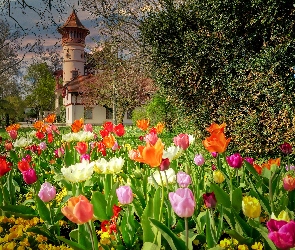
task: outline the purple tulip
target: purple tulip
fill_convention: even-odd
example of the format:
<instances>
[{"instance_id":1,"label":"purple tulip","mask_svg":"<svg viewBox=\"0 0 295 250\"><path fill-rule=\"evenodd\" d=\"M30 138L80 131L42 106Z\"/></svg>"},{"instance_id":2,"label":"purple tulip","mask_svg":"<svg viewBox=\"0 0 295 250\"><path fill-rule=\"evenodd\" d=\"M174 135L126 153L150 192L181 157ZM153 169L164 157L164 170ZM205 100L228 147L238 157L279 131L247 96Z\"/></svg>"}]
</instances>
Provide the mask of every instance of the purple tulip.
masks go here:
<instances>
[{"instance_id":1,"label":"purple tulip","mask_svg":"<svg viewBox=\"0 0 295 250\"><path fill-rule=\"evenodd\" d=\"M184 150L186 150L189 146L189 138L188 134L184 134L182 133L175 137L174 138L173 140L175 145L178 146Z\"/></svg>"},{"instance_id":2,"label":"purple tulip","mask_svg":"<svg viewBox=\"0 0 295 250\"><path fill-rule=\"evenodd\" d=\"M205 160L203 156L201 155L203 154L196 154L194 158L194 161L197 166L202 166L204 164Z\"/></svg>"},{"instance_id":3,"label":"purple tulip","mask_svg":"<svg viewBox=\"0 0 295 250\"><path fill-rule=\"evenodd\" d=\"M211 167L212 171L215 171L217 168L213 163Z\"/></svg>"},{"instance_id":4,"label":"purple tulip","mask_svg":"<svg viewBox=\"0 0 295 250\"><path fill-rule=\"evenodd\" d=\"M254 161L254 159L250 157L246 157L243 159L249 163L249 164L253 165Z\"/></svg>"},{"instance_id":5,"label":"purple tulip","mask_svg":"<svg viewBox=\"0 0 295 250\"><path fill-rule=\"evenodd\" d=\"M164 158L166 159L162 159L162 161L159 167L160 167L160 171L164 171L169 169L170 163L170 162L169 158Z\"/></svg>"},{"instance_id":6,"label":"purple tulip","mask_svg":"<svg viewBox=\"0 0 295 250\"><path fill-rule=\"evenodd\" d=\"M292 147L289 143L285 142L284 143L279 146L279 147L283 154L288 155L292 153Z\"/></svg>"},{"instance_id":7,"label":"purple tulip","mask_svg":"<svg viewBox=\"0 0 295 250\"><path fill-rule=\"evenodd\" d=\"M185 188L189 186L187 185L190 185L192 181L190 175L186 174L185 172L179 171L177 174L177 182L181 188Z\"/></svg>"},{"instance_id":8,"label":"purple tulip","mask_svg":"<svg viewBox=\"0 0 295 250\"><path fill-rule=\"evenodd\" d=\"M233 168L241 168L243 163L243 159L241 155L238 153L236 153L232 155L227 157L226 158L228 165Z\"/></svg>"},{"instance_id":9,"label":"purple tulip","mask_svg":"<svg viewBox=\"0 0 295 250\"><path fill-rule=\"evenodd\" d=\"M42 151L46 149L47 147L46 143L45 142L41 142L39 145L39 146Z\"/></svg>"},{"instance_id":10,"label":"purple tulip","mask_svg":"<svg viewBox=\"0 0 295 250\"><path fill-rule=\"evenodd\" d=\"M133 199L133 195L132 190L130 187L131 186L120 186L120 187L116 189L116 192L119 202L124 205L124 204L128 204L132 203Z\"/></svg>"},{"instance_id":11,"label":"purple tulip","mask_svg":"<svg viewBox=\"0 0 295 250\"><path fill-rule=\"evenodd\" d=\"M54 199L56 195L56 188L49 183L48 182L44 182L46 183L43 183L38 194L39 198L44 202L48 202Z\"/></svg>"},{"instance_id":12,"label":"purple tulip","mask_svg":"<svg viewBox=\"0 0 295 250\"><path fill-rule=\"evenodd\" d=\"M212 157L216 158L218 156L218 152L211 152Z\"/></svg>"},{"instance_id":13,"label":"purple tulip","mask_svg":"<svg viewBox=\"0 0 295 250\"><path fill-rule=\"evenodd\" d=\"M169 199L173 209L176 214L180 217L190 217L193 215L195 207L195 200L193 194L191 190L187 188L179 188L174 192L170 192L169 195Z\"/></svg>"},{"instance_id":14,"label":"purple tulip","mask_svg":"<svg viewBox=\"0 0 295 250\"><path fill-rule=\"evenodd\" d=\"M217 202L214 192L210 192L212 193L207 193L203 194L203 198L205 206L208 208L213 208L215 207Z\"/></svg>"},{"instance_id":15,"label":"purple tulip","mask_svg":"<svg viewBox=\"0 0 295 250\"><path fill-rule=\"evenodd\" d=\"M278 248L283 249L289 249L295 247L295 221L292 221L288 222L284 221L283 220L279 221L272 219L271 220L267 222L267 227L269 231L268 237L269 237Z\"/></svg>"},{"instance_id":16,"label":"purple tulip","mask_svg":"<svg viewBox=\"0 0 295 250\"><path fill-rule=\"evenodd\" d=\"M37 176L35 170L31 168L30 168L27 170L22 172L23 177L24 181L28 184L32 184L36 182L37 180Z\"/></svg>"}]
</instances>

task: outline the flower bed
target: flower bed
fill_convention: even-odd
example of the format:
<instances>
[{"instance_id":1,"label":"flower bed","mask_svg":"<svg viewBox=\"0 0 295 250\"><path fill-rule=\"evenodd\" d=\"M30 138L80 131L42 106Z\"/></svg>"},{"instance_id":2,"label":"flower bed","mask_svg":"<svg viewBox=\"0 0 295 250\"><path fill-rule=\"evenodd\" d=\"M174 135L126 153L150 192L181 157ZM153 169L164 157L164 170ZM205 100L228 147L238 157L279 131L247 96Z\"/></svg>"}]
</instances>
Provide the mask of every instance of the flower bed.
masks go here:
<instances>
[{"instance_id":1,"label":"flower bed","mask_svg":"<svg viewBox=\"0 0 295 250\"><path fill-rule=\"evenodd\" d=\"M142 249L289 249L295 246L295 224L294 220L295 196L295 186L294 167L289 164L288 158L292 151L291 144L285 143L280 146L283 157L259 164L252 159L237 153L228 156L226 150L231 140L224 135L225 125L212 124L207 130L209 136L202 141L203 149L193 136L184 133L170 137L162 137L163 123L151 128L148 120L137 121L137 128L126 128L121 124L117 125L107 122L96 131L90 124L84 124L82 119L76 121L72 124L70 133L60 133L59 128L54 124L55 116L50 114L44 121L37 121L34 125L34 131L22 133L18 124L10 125L6 130L11 139L1 142L0 173L1 178L0 207L2 215L0 222L0 245L6 249Z\"/></svg>"}]
</instances>

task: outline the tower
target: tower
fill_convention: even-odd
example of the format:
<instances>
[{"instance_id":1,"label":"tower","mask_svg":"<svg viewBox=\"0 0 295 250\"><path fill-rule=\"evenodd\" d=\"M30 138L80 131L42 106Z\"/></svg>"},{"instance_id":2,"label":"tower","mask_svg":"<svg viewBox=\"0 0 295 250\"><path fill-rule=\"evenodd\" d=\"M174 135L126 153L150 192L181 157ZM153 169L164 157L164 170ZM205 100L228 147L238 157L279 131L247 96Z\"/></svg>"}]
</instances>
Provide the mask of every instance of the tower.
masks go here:
<instances>
[{"instance_id":1,"label":"tower","mask_svg":"<svg viewBox=\"0 0 295 250\"><path fill-rule=\"evenodd\" d=\"M71 14L65 23L62 27L58 28L58 32L62 35L63 59L63 85L69 82L75 78L79 75L84 75L84 66L85 60L84 56L85 40L86 36L90 33L88 29L83 26L81 22L78 18L76 13L74 9Z\"/></svg>"}]
</instances>

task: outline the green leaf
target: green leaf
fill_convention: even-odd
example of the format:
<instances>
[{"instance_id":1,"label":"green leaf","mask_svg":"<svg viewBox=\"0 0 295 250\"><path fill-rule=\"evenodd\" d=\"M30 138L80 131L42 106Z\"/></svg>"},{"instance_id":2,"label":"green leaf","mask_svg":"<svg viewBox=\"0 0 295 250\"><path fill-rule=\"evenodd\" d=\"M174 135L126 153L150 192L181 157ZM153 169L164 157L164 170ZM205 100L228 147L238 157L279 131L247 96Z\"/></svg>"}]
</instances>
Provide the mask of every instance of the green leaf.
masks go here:
<instances>
[{"instance_id":1,"label":"green leaf","mask_svg":"<svg viewBox=\"0 0 295 250\"><path fill-rule=\"evenodd\" d=\"M113 214L113 205L118 204L118 197L117 199L116 189L118 188L119 184L118 182L113 185L111 190L108 196L105 194L106 199L107 203L107 215L109 219Z\"/></svg>"},{"instance_id":2,"label":"green leaf","mask_svg":"<svg viewBox=\"0 0 295 250\"><path fill-rule=\"evenodd\" d=\"M230 198L228 194L217 185L213 183L211 183L210 187L211 189L214 193L218 203L223 205L225 207L230 208L231 206Z\"/></svg>"},{"instance_id":3,"label":"green leaf","mask_svg":"<svg viewBox=\"0 0 295 250\"><path fill-rule=\"evenodd\" d=\"M69 234L69 235L71 239L76 241L77 242L78 242L79 230L77 229L72 230Z\"/></svg>"},{"instance_id":4,"label":"green leaf","mask_svg":"<svg viewBox=\"0 0 295 250\"><path fill-rule=\"evenodd\" d=\"M106 211L107 203L103 194L98 191L97 191L93 193L91 203L93 204L94 214L98 219L99 221L108 220L110 217L107 216Z\"/></svg>"},{"instance_id":5,"label":"green leaf","mask_svg":"<svg viewBox=\"0 0 295 250\"><path fill-rule=\"evenodd\" d=\"M7 189L10 195L10 203L11 205L15 205L16 204L15 193L15 186L14 182L15 182L12 177L13 177L13 171L9 171L7 179Z\"/></svg>"},{"instance_id":6,"label":"green leaf","mask_svg":"<svg viewBox=\"0 0 295 250\"><path fill-rule=\"evenodd\" d=\"M153 201L152 197L149 197L141 219L141 223L143 231L143 242L153 242L155 237L155 233L153 229L154 227L148 219L153 217Z\"/></svg>"},{"instance_id":7,"label":"green leaf","mask_svg":"<svg viewBox=\"0 0 295 250\"><path fill-rule=\"evenodd\" d=\"M238 213L241 209L242 207L242 190L239 186L239 188L235 189L232 194L232 205Z\"/></svg>"},{"instance_id":8,"label":"green leaf","mask_svg":"<svg viewBox=\"0 0 295 250\"><path fill-rule=\"evenodd\" d=\"M8 205L4 206L0 206L0 209L5 212L7 212L16 216L19 217L27 219L33 218L37 216L38 215L37 211L36 211L32 208L27 206L21 205Z\"/></svg>"},{"instance_id":9,"label":"green leaf","mask_svg":"<svg viewBox=\"0 0 295 250\"><path fill-rule=\"evenodd\" d=\"M144 246L140 249L143 250L160 250L160 247L155 244L151 242L146 242L142 245Z\"/></svg>"},{"instance_id":10,"label":"green leaf","mask_svg":"<svg viewBox=\"0 0 295 250\"><path fill-rule=\"evenodd\" d=\"M235 230L226 230L224 231L232 237L236 239L239 243L240 244L251 244L253 243L253 239L249 237L244 237L241 235Z\"/></svg>"},{"instance_id":11,"label":"green leaf","mask_svg":"<svg viewBox=\"0 0 295 250\"><path fill-rule=\"evenodd\" d=\"M150 218L151 223L156 226L166 240L170 246L172 250L186 249L185 242L176 236L167 226L155 219Z\"/></svg>"},{"instance_id":12,"label":"green leaf","mask_svg":"<svg viewBox=\"0 0 295 250\"><path fill-rule=\"evenodd\" d=\"M133 215L134 214L129 211L131 208L132 207L127 207L128 212L127 210L123 215L122 222L121 221L122 228L121 226L122 237L128 249L131 249L133 245L137 229L135 226L135 219Z\"/></svg>"},{"instance_id":13,"label":"green leaf","mask_svg":"<svg viewBox=\"0 0 295 250\"><path fill-rule=\"evenodd\" d=\"M40 197L36 195L36 202L37 208L40 218L44 221L49 222L47 223L51 224L51 219L50 212L48 208L44 202L39 198Z\"/></svg>"},{"instance_id":14,"label":"green leaf","mask_svg":"<svg viewBox=\"0 0 295 250\"><path fill-rule=\"evenodd\" d=\"M216 242L215 242L213 234L215 234L211 227L211 217L209 212L207 209L206 214L206 238L207 246L210 248L214 246L215 244L216 246Z\"/></svg>"},{"instance_id":15,"label":"green leaf","mask_svg":"<svg viewBox=\"0 0 295 250\"><path fill-rule=\"evenodd\" d=\"M60 236L57 236L57 238L61 241L65 243L70 247L74 249L72 250L85 250L85 247L83 245L79 244L76 242L72 241Z\"/></svg>"}]
</instances>

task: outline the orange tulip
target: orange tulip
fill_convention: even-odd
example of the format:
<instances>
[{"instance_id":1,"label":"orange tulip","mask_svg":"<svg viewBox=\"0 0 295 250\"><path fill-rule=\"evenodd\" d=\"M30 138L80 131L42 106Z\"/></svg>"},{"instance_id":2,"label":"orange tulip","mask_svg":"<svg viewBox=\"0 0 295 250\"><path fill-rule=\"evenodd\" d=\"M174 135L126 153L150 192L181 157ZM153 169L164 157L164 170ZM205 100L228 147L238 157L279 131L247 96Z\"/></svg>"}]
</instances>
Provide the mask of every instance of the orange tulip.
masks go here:
<instances>
[{"instance_id":1,"label":"orange tulip","mask_svg":"<svg viewBox=\"0 0 295 250\"><path fill-rule=\"evenodd\" d=\"M112 148L114 146L115 142L115 138L112 134L108 134L110 135L104 137L103 140L103 144L108 148Z\"/></svg>"},{"instance_id":2,"label":"orange tulip","mask_svg":"<svg viewBox=\"0 0 295 250\"><path fill-rule=\"evenodd\" d=\"M203 142L204 147L210 152L216 152L221 153L225 152L229 143L231 139L229 137L227 140L224 134L225 133L220 132L218 133L212 133L211 136L206 138Z\"/></svg>"},{"instance_id":3,"label":"orange tulip","mask_svg":"<svg viewBox=\"0 0 295 250\"><path fill-rule=\"evenodd\" d=\"M162 161L163 152L164 148L164 145L161 140L162 139L158 139L154 146L149 143L148 142L146 146L140 146L139 145L137 153L138 151L137 157L134 158L134 160L148 164L151 167L159 167Z\"/></svg>"},{"instance_id":4,"label":"orange tulip","mask_svg":"<svg viewBox=\"0 0 295 250\"><path fill-rule=\"evenodd\" d=\"M81 119L77 120L75 120L73 124L71 126L72 132L76 133L80 131L82 128L84 124L82 117Z\"/></svg>"},{"instance_id":5,"label":"orange tulip","mask_svg":"<svg viewBox=\"0 0 295 250\"><path fill-rule=\"evenodd\" d=\"M144 131L146 131L149 126L149 120L147 119L143 119L141 120L137 120L136 125L137 127Z\"/></svg>"},{"instance_id":6,"label":"orange tulip","mask_svg":"<svg viewBox=\"0 0 295 250\"><path fill-rule=\"evenodd\" d=\"M226 126L227 125L225 123L220 124L222 125L215 124L217 123L213 123L209 126L211 127L206 128L206 132L207 131L212 134L213 133L217 133L221 132L223 133Z\"/></svg>"},{"instance_id":7,"label":"orange tulip","mask_svg":"<svg viewBox=\"0 0 295 250\"><path fill-rule=\"evenodd\" d=\"M46 132L46 128L45 124L41 121L36 121L33 126L34 126L34 127L37 131Z\"/></svg>"},{"instance_id":8,"label":"orange tulip","mask_svg":"<svg viewBox=\"0 0 295 250\"><path fill-rule=\"evenodd\" d=\"M13 124L7 127L6 128L7 133L8 132L13 130L17 130L16 131L20 128L20 124Z\"/></svg>"},{"instance_id":9,"label":"orange tulip","mask_svg":"<svg viewBox=\"0 0 295 250\"><path fill-rule=\"evenodd\" d=\"M259 164L253 163L253 166L257 173L260 175L262 172L263 167L258 165Z\"/></svg>"},{"instance_id":10,"label":"orange tulip","mask_svg":"<svg viewBox=\"0 0 295 250\"><path fill-rule=\"evenodd\" d=\"M56 115L54 114L50 114L45 118L45 122L49 123L53 123L55 121Z\"/></svg>"},{"instance_id":11,"label":"orange tulip","mask_svg":"<svg viewBox=\"0 0 295 250\"><path fill-rule=\"evenodd\" d=\"M278 159L271 159L266 162L262 164L262 167L264 167L268 169L269 170L270 170L272 165L280 166L280 158L276 158Z\"/></svg>"},{"instance_id":12,"label":"orange tulip","mask_svg":"<svg viewBox=\"0 0 295 250\"><path fill-rule=\"evenodd\" d=\"M79 197L71 197L68 201L68 205L62 208L61 210L64 215L71 221L77 224L83 224L89 221L93 218L94 214L93 210L93 206L85 196L81 195L77 196Z\"/></svg>"},{"instance_id":13,"label":"orange tulip","mask_svg":"<svg viewBox=\"0 0 295 250\"><path fill-rule=\"evenodd\" d=\"M157 127L155 127L158 134L163 132L163 130L165 126L165 124L160 122L155 126Z\"/></svg>"}]
</instances>

